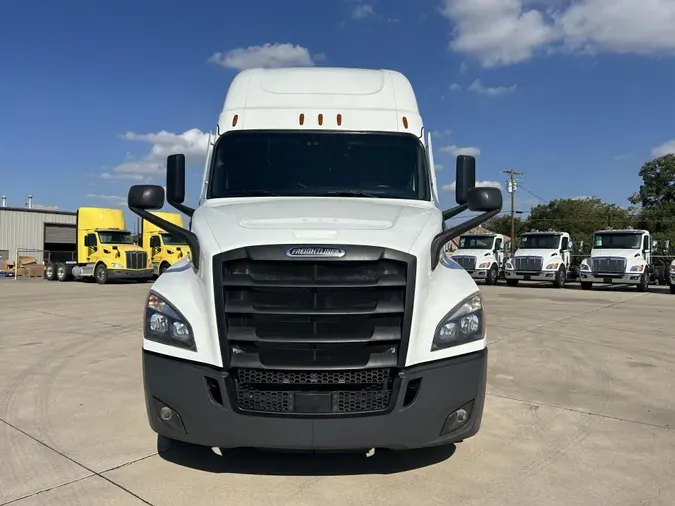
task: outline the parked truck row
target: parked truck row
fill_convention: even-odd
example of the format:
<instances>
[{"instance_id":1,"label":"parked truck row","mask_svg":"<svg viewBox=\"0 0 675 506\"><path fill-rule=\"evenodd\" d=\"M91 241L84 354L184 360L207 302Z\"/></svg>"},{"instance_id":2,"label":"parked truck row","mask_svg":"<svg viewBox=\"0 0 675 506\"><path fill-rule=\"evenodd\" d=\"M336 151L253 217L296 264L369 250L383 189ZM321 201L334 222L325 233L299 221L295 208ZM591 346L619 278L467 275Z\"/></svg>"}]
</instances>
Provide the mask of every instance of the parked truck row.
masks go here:
<instances>
[{"instance_id":1,"label":"parked truck row","mask_svg":"<svg viewBox=\"0 0 675 506\"><path fill-rule=\"evenodd\" d=\"M645 230L628 228L619 230L607 229L595 232L590 256L582 260L578 267L571 265L572 238L568 232L550 230L529 232L520 236L519 247L511 257L507 252L511 248L505 248L508 238L495 233L467 234L460 237L458 249L451 254L451 258L467 271L475 279L482 279L488 284L495 284L502 277L509 286L517 286L520 281L550 282L554 288L563 288L568 280L579 280L583 290L591 290L594 284L612 284L633 285L643 293L656 278L656 270L652 261L652 250L654 246L650 232ZM675 260L672 260L664 277L672 293L675 293Z\"/></svg>"},{"instance_id":2,"label":"parked truck row","mask_svg":"<svg viewBox=\"0 0 675 506\"><path fill-rule=\"evenodd\" d=\"M111 280L134 280L145 281L156 278L168 267L184 256L190 257L189 247L150 223L142 225L140 244L134 242L133 234L127 229L122 209L82 207L77 210L76 225L76 240L75 251L71 252L74 260L60 260L50 259L45 266L45 278L50 281L93 280L100 284L104 284ZM181 216L175 213L158 213L173 223L183 224ZM64 252L59 254L63 258Z\"/></svg>"}]
</instances>

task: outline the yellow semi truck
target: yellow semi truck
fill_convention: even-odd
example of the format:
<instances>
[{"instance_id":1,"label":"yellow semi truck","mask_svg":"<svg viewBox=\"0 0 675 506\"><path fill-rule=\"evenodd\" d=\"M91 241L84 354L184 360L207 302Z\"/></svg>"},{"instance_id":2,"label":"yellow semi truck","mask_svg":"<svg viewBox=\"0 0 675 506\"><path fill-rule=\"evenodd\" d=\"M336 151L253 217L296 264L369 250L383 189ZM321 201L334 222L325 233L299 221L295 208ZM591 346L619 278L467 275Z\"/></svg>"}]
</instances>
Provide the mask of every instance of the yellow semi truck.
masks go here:
<instances>
[{"instance_id":1,"label":"yellow semi truck","mask_svg":"<svg viewBox=\"0 0 675 506\"><path fill-rule=\"evenodd\" d=\"M109 280L128 279L148 280L153 278L153 268L147 253L133 242L132 234L126 229L123 211L119 209L80 207L77 212L77 227L76 261L56 262L48 262L46 266L45 278L49 280L67 281L73 279L95 280L100 284L106 284Z\"/></svg>"},{"instance_id":2,"label":"yellow semi truck","mask_svg":"<svg viewBox=\"0 0 675 506\"><path fill-rule=\"evenodd\" d=\"M148 255L152 264L155 276L161 275L165 270L176 262L186 257L191 259L191 252L185 241L170 234L144 219L141 226L140 245ZM151 213L178 226L184 228L182 216L178 213L162 212Z\"/></svg>"}]
</instances>

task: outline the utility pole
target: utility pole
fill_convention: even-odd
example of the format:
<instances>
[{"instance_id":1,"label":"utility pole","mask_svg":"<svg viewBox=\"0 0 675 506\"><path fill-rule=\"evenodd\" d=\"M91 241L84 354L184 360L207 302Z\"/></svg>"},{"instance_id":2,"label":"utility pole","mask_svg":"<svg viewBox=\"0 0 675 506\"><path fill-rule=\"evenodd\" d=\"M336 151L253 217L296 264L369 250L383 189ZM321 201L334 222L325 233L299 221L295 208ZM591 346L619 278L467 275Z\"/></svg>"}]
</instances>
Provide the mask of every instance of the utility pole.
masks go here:
<instances>
[{"instance_id":1,"label":"utility pole","mask_svg":"<svg viewBox=\"0 0 675 506\"><path fill-rule=\"evenodd\" d=\"M511 256L513 256L515 252L515 193L517 186L516 176L522 175L522 173L514 171L512 168L507 170L503 170L503 173L508 174L509 177L507 181L507 190L510 194L511 216Z\"/></svg>"}]
</instances>

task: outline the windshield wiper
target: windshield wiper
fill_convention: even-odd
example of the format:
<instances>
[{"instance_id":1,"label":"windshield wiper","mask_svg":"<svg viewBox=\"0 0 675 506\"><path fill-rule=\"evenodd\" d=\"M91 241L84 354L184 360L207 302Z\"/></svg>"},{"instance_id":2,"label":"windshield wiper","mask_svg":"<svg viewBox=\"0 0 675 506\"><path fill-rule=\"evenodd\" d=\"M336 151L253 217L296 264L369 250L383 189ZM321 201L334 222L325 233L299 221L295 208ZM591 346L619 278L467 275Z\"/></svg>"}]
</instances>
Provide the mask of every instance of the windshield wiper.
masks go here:
<instances>
[{"instance_id":1,"label":"windshield wiper","mask_svg":"<svg viewBox=\"0 0 675 506\"><path fill-rule=\"evenodd\" d=\"M343 191L331 191L323 193L317 194L315 196L335 196L354 197L358 197L377 198L377 196L373 194L367 192L342 190Z\"/></svg>"}]
</instances>

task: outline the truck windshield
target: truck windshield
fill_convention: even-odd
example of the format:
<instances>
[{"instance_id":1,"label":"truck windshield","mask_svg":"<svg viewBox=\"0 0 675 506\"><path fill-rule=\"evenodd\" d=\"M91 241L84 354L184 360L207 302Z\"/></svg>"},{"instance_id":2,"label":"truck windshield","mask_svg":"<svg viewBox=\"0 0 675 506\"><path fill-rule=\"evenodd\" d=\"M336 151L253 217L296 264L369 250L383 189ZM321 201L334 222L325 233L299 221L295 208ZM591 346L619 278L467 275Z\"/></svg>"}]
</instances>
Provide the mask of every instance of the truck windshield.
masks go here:
<instances>
[{"instance_id":1,"label":"truck windshield","mask_svg":"<svg viewBox=\"0 0 675 506\"><path fill-rule=\"evenodd\" d=\"M594 242L593 249L639 249L641 245L641 241L642 235L638 233L597 233L594 237Z\"/></svg>"},{"instance_id":2,"label":"truck windshield","mask_svg":"<svg viewBox=\"0 0 675 506\"><path fill-rule=\"evenodd\" d=\"M341 196L392 198L430 200L427 175L427 166L424 148L417 138L409 134L383 133L356 133L277 131L240 131L225 134L217 141L211 173L208 198L252 196Z\"/></svg>"},{"instance_id":3,"label":"truck windshield","mask_svg":"<svg viewBox=\"0 0 675 506\"><path fill-rule=\"evenodd\" d=\"M99 242L103 244L133 244L132 238L132 234L130 232L120 231L98 231Z\"/></svg>"},{"instance_id":4,"label":"truck windshield","mask_svg":"<svg viewBox=\"0 0 675 506\"><path fill-rule=\"evenodd\" d=\"M531 235L525 235L521 236L520 244L519 248L524 249L559 249L560 235L554 234L533 234Z\"/></svg>"},{"instance_id":5,"label":"truck windshield","mask_svg":"<svg viewBox=\"0 0 675 506\"><path fill-rule=\"evenodd\" d=\"M459 249L492 249L494 241L494 237L474 236L461 236L460 239Z\"/></svg>"},{"instance_id":6,"label":"truck windshield","mask_svg":"<svg viewBox=\"0 0 675 506\"><path fill-rule=\"evenodd\" d=\"M164 245L186 245L185 241L171 235L172 234L163 233L162 235L161 233L162 240Z\"/></svg>"}]
</instances>

